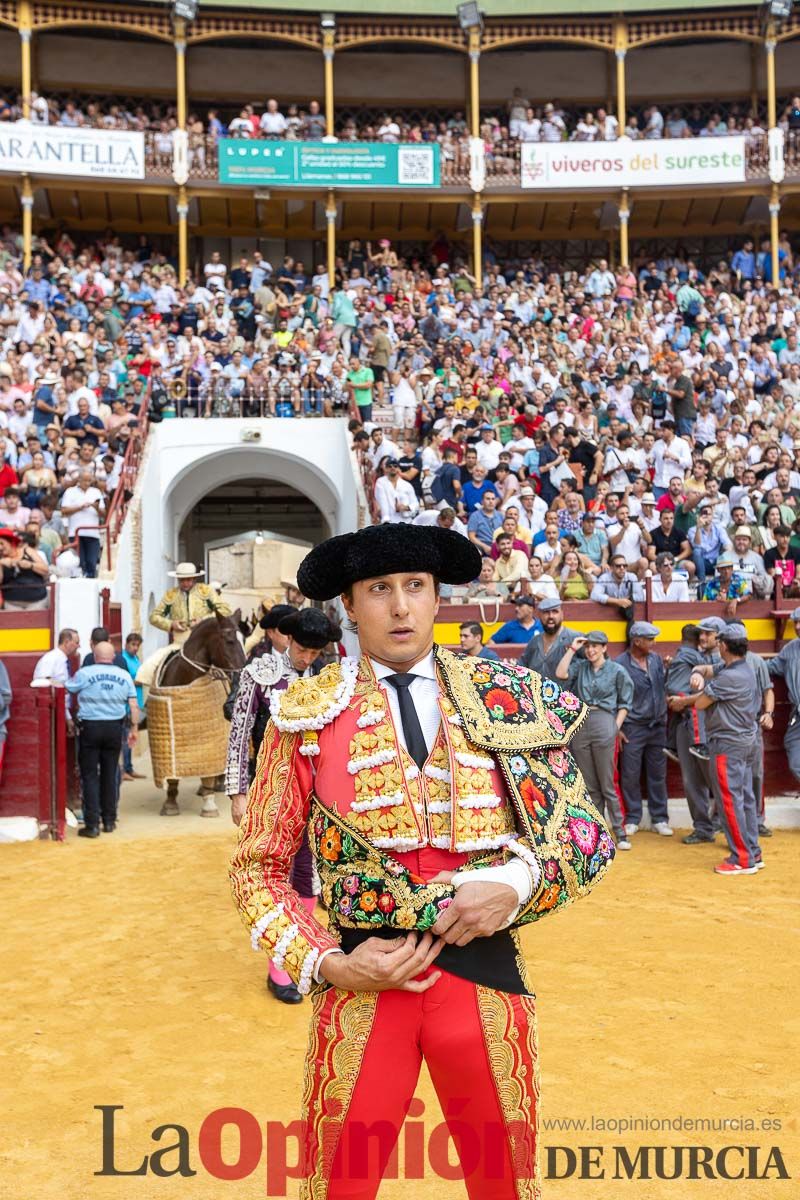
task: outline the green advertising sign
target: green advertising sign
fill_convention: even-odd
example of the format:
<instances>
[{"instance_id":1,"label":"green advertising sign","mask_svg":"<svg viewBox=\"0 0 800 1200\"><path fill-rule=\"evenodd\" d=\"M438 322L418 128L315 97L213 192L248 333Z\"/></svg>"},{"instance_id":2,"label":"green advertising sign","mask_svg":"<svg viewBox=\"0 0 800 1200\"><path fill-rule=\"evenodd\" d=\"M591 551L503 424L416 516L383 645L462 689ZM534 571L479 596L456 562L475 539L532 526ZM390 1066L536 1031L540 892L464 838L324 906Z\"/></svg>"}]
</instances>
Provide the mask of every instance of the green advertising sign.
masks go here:
<instances>
[{"instance_id":1,"label":"green advertising sign","mask_svg":"<svg viewBox=\"0 0 800 1200\"><path fill-rule=\"evenodd\" d=\"M440 157L438 144L388 144L357 142L328 143L233 139L219 139L219 183L262 187L279 186L329 188L434 188L440 186Z\"/></svg>"}]
</instances>

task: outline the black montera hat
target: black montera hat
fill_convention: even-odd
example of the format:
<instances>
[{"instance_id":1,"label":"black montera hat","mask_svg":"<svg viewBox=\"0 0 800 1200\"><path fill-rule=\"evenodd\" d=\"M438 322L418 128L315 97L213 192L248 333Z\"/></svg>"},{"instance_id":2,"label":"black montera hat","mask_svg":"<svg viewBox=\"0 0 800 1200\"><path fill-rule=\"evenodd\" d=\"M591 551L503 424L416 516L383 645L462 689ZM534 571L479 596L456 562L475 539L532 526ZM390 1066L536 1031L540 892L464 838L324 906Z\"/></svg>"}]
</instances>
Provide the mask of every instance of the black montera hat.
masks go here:
<instances>
[{"instance_id":1,"label":"black montera hat","mask_svg":"<svg viewBox=\"0 0 800 1200\"><path fill-rule=\"evenodd\" d=\"M320 650L330 642L338 642L341 637L341 628L318 609L306 608L296 611L284 617L278 627L279 632L295 639L302 647Z\"/></svg>"},{"instance_id":2,"label":"black montera hat","mask_svg":"<svg viewBox=\"0 0 800 1200\"><path fill-rule=\"evenodd\" d=\"M297 577L298 585L303 595L318 601L328 600L342 593L358 581L389 574L415 572L431 573L438 581L448 584L464 584L472 581L480 574L482 559L478 548L462 534L436 526L421 526L397 524L384 524L364 528L356 532L331 538L314 548L300 564Z\"/></svg>"},{"instance_id":3,"label":"black montera hat","mask_svg":"<svg viewBox=\"0 0 800 1200\"><path fill-rule=\"evenodd\" d=\"M287 604L275 604L262 617L259 622L259 627L264 630L274 629L278 627L281 621L285 618L298 611L296 606Z\"/></svg>"}]
</instances>

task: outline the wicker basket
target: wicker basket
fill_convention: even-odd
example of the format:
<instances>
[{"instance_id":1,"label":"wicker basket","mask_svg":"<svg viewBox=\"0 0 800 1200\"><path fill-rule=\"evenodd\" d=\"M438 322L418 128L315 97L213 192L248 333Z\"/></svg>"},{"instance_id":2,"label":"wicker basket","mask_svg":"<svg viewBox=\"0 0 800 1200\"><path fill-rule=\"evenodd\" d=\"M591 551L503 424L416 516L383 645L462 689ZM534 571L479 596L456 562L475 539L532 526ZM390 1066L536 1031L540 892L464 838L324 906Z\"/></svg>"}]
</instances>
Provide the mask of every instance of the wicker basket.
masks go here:
<instances>
[{"instance_id":1,"label":"wicker basket","mask_svg":"<svg viewBox=\"0 0 800 1200\"><path fill-rule=\"evenodd\" d=\"M229 690L228 681L206 675L188 685L171 687L154 687L149 690L147 702L148 737L154 781L158 788L168 779L217 776L225 771L229 731L229 725L223 714L223 705Z\"/></svg>"}]
</instances>

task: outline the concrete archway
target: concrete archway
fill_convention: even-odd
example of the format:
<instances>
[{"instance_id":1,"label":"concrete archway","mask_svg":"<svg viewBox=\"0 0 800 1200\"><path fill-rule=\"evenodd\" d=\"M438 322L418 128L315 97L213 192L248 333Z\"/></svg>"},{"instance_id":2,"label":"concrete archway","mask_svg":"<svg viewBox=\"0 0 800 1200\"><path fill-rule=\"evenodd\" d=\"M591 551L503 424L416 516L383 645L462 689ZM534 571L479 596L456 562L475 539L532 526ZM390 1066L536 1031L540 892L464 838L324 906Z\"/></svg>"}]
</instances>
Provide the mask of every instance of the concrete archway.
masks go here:
<instances>
[{"instance_id":1,"label":"concrete archway","mask_svg":"<svg viewBox=\"0 0 800 1200\"><path fill-rule=\"evenodd\" d=\"M127 521L118 543L113 595L123 606L126 628L131 619L134 603L152 594L159 600L171 582L168 573L180 557L180 532L187 516L203 498L242 481L271 484L315 514L316 529L307 533L309 541L354 530L366 506L360 480L354 468L346 422L339 420L241 420L211 419L199 421L181 420L165 421L151 432L137 488L141 506L141 522ZM144 619L145 653L164 640ZM208 542L218 535L211 530Z\"/></svg>"},{"instance_id":2,"label":"concrete archway","mask_svg":"<svg viewBox=\"0 0 800 1200\"><path fill-rule=\"evenodd\" d=\"M175 477L164 499L164 517L168 535L164 542L168 552L175 559L179 554L179 534L187 517L195 506L212 493L225 486L240 481L262 480L280 483L308 498L320 513L323 523L323 536L328 536L337 529L342 499L328 478L314 465L291 453L274 451L264 447L237 446L226 448L193 461Z\"/></svg>"}]
</instances>

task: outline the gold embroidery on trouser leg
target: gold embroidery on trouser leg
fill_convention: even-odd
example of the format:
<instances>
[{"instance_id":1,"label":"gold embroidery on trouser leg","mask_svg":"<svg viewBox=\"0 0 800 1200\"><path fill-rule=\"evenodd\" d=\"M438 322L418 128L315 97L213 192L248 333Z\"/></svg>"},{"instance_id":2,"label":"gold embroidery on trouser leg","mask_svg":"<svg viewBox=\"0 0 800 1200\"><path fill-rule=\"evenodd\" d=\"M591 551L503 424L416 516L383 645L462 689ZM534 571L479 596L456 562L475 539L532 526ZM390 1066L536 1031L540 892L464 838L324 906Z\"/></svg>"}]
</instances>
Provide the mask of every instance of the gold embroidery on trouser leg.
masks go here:
<instances>
[{"instance_id":1,"label":"gold embroidery on trouser leg","mask_svg":"<svg viewBox=\"0 0 800 1200\"><path fill-rule=\"evenodd\" d=\"M489 1061L496 1088L498 1100L507 1131L511 1168L518 1200L541 1200L538 1135L538 1105L539 1083L534 1001L519 996L527 1019L527 1027L522 1043L511 995L478 984L477 999Z\"/></svg>"},{"instance_id":2,"label":"gold embroidery on trouser leg","mask_svg":"<svg viewBox=\"0 0 800 1200\"><path fill-rule=\"evenodd\" d=\"M379 993L334 991L320 993L314 1000L304 1080L303 1117L305 1128L305 1170L300 1189L300 1200L326 1200L335 1157L373 1024ZM328 1005L328 1017L323 1015Z\"/></svg>"}]
</instances>

